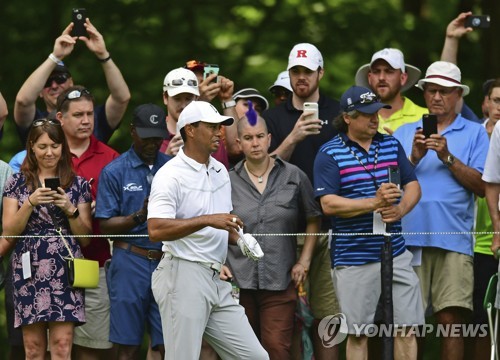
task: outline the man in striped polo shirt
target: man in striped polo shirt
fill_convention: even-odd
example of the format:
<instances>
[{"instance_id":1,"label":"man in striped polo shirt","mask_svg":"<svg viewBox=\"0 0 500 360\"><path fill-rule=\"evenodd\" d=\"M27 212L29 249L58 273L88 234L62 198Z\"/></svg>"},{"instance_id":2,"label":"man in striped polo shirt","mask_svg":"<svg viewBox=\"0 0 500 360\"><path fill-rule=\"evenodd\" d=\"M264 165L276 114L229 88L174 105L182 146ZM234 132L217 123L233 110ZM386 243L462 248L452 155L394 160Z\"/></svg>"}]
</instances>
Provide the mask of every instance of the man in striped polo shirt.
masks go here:
<instances>
[{"instance_id":1,"label":"man in striped polo shirt","mask_svg":"<svg viewBox=\"0 0 500 360\"><path fill-rule=\"evenodd\" d=\"M340 101L341 113L333 122L340 133L321 147L314 164L315 195L319 199L324 213L331 217L334 240L332 244L332 278L342 311L346 316L348 328L347 358L368 358L366 325L373 324L381 292L380 266L383 238L383 223L390 223L392 233L401 233L401 220L419 201L421 193L414 171L398 141L392 136L378 133L378 111L388 105L382 103L370 89L353 85L343 94ZM404 238L400 235L392 235L392 241L394 274L393 278L394 324L401 327L424 324L424 317L418 279L410 264L413 255L406 250ZM417 349L415 335L395 337L395 360L402 357L416 359ZM388 181L388 166L399 166L401 185L404 192L395 184ZM352 237L348 233L361 233ZM402 329L397 335L406 334Z\"/></svg>"}]
</instances>

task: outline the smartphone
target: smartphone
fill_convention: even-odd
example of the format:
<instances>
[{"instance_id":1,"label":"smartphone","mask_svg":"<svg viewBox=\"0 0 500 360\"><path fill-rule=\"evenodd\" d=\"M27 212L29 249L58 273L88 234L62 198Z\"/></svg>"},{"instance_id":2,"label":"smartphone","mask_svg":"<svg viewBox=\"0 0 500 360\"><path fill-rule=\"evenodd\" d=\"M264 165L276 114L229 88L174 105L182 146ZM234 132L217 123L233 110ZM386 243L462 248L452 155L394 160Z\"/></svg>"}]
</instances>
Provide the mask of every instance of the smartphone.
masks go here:
<instances>
[{"instance_id":1,"label":"smartphone","mask_svg":"<svg viewBox=\"0 0 500 360\"><path fill-rule=\"evenodd\" d=\"M46 188L47 187L53 190L57 191L57 188L60 187L60 179L57 177L53 177L55 178L46 178L44 183Z\"/></svg>"},{"instance_id":2,"label":"smartphone","mask_svg":"<svg viewBox=\"0 0 500 360\"><path fill-rule=\"evenodd\" d=\"M218 75L219 71L219 66L216 64L206 64L204 67L204 73L203 77L204 81L209 75L214 74ZM210 82L214 83L218 82L218 76L217 76Z\"/></svg>"},{"instance_id":3,"label":"smartphone","mask_svg":"<svg viewBox=\"0 0 500 360\"><path fill-rule=\"evenodd\" d=\"M71 36L75 36L77 37L81 36L88 37L88 34L86 29L84 25L86 21L87 16L86 13L86 9L82 8L74 8L72 11L72 21L74 25L72 30L71 32Z\"/></svg>"},{"instance_id":4,"label":"smartphone","mask_svg":"<svg viewBox=\"0 0 500 360\"><path fill-rule=\"evenodd\" d=\"M401 184L400 171L398 166L390 165L387 169L388 175L388 179L389 183L391 183L396 184L400 189Z\"/></svg>"},{"instance_id":5,"label":"smartphone","mask_svg":"<svg viewBox=\"0 0 500 360\"><path fill-rule=\"evenodd\" d=\"M424 134L426 138L428 138L433 134L437 134L437 116L434 114L424 114L423 117L423 134Z\"/></svg>"},{"instance_id":6,"label":"smartphone","mask_svg":"<svg viewBox=\"0 0 500 360\"><path fill-rule=\"evenodd\" d=\"M311 115L307 115L307 119L319 119L319 115L318 104L314 102L305 102L303 106L303 111L308 113Z\"/></svg>"},{"instance_id":7,"label":"smartphone","mask_svg":"<svg viewBox=\"0 0 500 360\"><path fill-rule=\"evenodd\" d=\"M465 18L464 27L479 28L489 28L490 26L490 16L488 15L472 15Z\"/></svg>"}]
</instances>

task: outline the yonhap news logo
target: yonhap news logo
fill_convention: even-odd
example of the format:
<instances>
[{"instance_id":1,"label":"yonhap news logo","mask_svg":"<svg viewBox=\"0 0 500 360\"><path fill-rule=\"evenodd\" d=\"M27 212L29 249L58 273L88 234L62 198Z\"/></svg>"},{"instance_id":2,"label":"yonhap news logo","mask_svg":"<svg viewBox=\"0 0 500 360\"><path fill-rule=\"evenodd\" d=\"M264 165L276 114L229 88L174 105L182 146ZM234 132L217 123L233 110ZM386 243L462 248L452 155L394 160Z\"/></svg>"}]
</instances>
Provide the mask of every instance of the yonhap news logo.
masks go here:
<instances>
[{"instance_id":1,"label":"yonhap news logo","mask_svg":"<svg viewBox=\"0 0 500 360\"><path fill-rule=\"evenodd\" d=\"M321 340L324 347L329 348L341 343L344 341L348 334L348 329L346 317L342 312L337 314L328 316L323 318L320 322L318 326L318 334Z\"/></svg>"},{"instance_id":2,"label":"yonhap news logo","mask_svg":"<svg viewBox=\"0 0 500 360\"><path fill-rule=\"evenodd\" d=\"M476 337L480 338L488 336L488 325L484 324L430 324L406 326L399 326L392 324L353 324L354 336L381 337L407 337L414 336L418 338L423 338L432 333L436 338L445 337L449 338L458 337ZM348 334L348 329L346 315L342 313L327 316L323 318L318 325L318 334L324 347L330 348L343 342L346 338Z\"/></svg>"}]
</instances>

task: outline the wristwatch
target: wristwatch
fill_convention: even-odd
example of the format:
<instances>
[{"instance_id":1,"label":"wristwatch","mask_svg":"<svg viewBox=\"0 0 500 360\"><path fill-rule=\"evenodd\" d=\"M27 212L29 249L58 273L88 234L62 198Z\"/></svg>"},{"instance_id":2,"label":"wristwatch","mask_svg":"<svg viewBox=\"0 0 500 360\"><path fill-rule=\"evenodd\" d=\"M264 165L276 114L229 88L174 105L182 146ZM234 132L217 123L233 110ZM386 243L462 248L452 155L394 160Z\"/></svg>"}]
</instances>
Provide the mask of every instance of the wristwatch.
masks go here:
<instances>
[{"instance_id":1,"label":"wristwatch","mask_svg":"<svg viewBox=\"0 0 500 360\"><path fill-rule=\"evenodd\" d=\"M138 212L136 212L135 214L134 212L133 218L134 222L138 225L144 224L143 223L147 220L145 216Z\"/></svg>"},{"instance_id":2,"label":"wristwatch","mask_svg":"<svg viewBox=\"0 0 500 360\"><path fill-rule=\"evenodd\" d=\"M75 209L71 215L69 216L68 217L68 218L75 219L81 214L79 214L79 210L80 209L76 208Z\"/></svg>"},{"instance_id":3,"label":"wristwatch","mask_svg":"<svg viewBox=\"0 0 500 360\"><path fill-rule=\"evenodd\" d=\"M453 155L449 154L447 158L443 162L444 165L448 167L450 167L454 164L455 160L455 157Z\"/></svg>"},{"instance_id":4,"label":"wristwatch","mask_svg":"<svg viewBox=\"0 0 500 360\"><path fill-rule=\"evenodd\" d=\"M227 109L233 107L237 106L236 105L236 101L232 100L226 102L222 102L222 107L223 109Z\"/></svg>"}]
</instances>

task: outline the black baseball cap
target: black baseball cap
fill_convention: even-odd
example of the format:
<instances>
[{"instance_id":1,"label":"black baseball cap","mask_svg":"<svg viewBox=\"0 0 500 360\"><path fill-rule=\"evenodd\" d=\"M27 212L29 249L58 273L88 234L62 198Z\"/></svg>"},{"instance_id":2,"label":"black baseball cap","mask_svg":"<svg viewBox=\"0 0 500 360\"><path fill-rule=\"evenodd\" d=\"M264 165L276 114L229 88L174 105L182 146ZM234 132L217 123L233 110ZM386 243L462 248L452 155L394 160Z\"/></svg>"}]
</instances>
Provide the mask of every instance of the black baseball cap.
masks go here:
<instances>
[{"instance_id":1,"label":"black baseball cap","mask_svg":"<svg viewBox=\"0 0 500 360\"><path fill-rule=\"evenodd\" d=\"M149 104L144 104L134 108L132 125L135 127L136 131L140 138L151 138L153 137L165 139L168 135L166 124L166 112L160 107L151 103Z\"/></svg>"}]
</instances>

